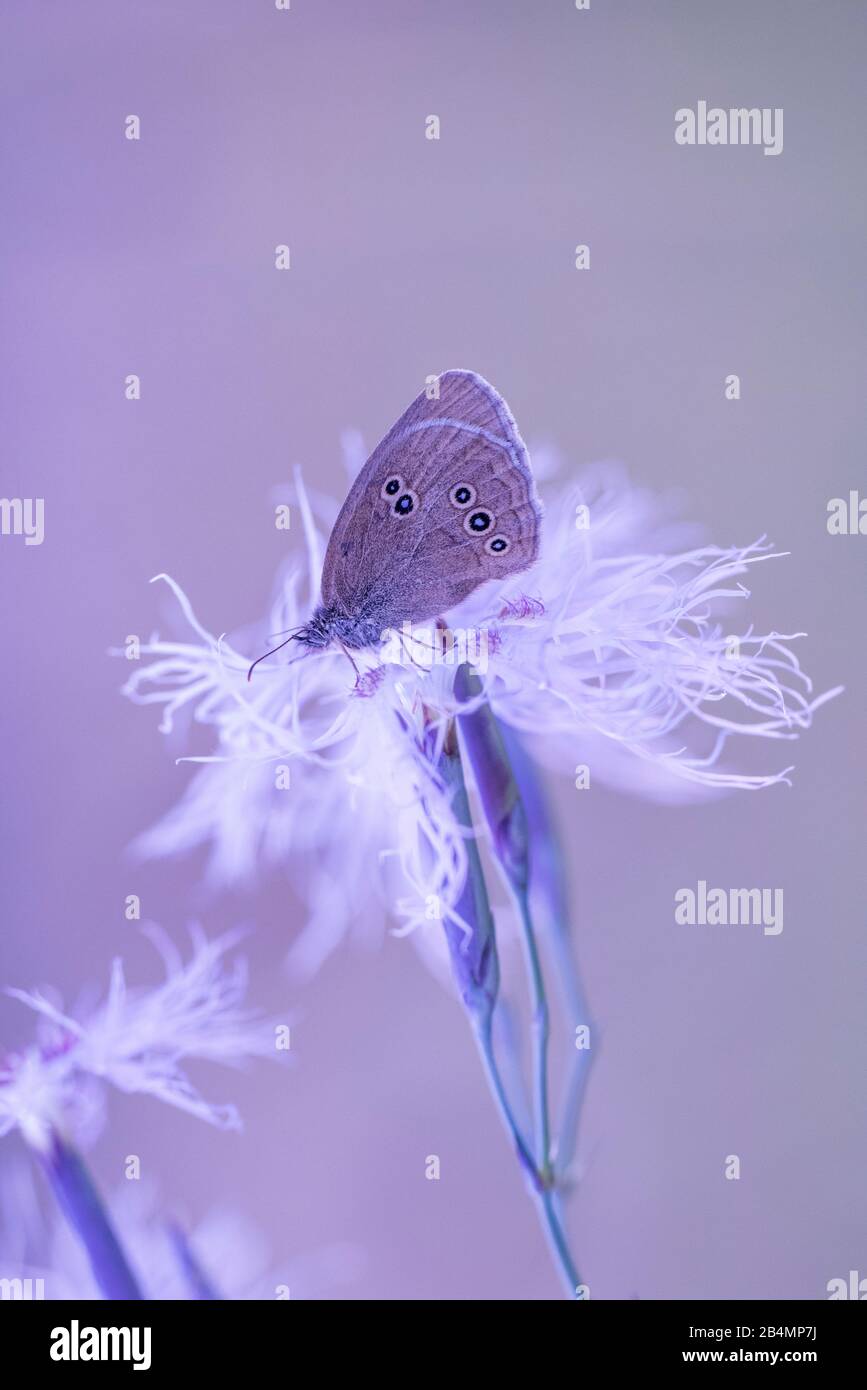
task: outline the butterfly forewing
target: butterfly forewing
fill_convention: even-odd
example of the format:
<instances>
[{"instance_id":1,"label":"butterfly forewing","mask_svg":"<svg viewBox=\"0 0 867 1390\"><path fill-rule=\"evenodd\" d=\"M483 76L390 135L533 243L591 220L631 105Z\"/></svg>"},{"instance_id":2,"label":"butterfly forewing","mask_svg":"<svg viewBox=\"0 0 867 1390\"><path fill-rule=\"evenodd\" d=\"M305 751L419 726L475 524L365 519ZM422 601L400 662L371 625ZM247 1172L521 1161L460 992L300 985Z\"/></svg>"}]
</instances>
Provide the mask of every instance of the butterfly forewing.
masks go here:
<instances>
[{"instance_id":1,"label":"butterfly forewing","mask_svg":"<svg viewBox=\"0 0 867 1390\"><path fill-rule=\"evenodd\" d=\"M538 556L541 513L524 445L505 402L486 380L471 372L451 371L440 376L438 399L420 394L371 455L354 484L335 523L326 554L322 582L322 603L359 618L379 623L384 630L405 621L424 621L448 610L487 580L502 578L527 568Z\"/></svg>"}]
</instances>

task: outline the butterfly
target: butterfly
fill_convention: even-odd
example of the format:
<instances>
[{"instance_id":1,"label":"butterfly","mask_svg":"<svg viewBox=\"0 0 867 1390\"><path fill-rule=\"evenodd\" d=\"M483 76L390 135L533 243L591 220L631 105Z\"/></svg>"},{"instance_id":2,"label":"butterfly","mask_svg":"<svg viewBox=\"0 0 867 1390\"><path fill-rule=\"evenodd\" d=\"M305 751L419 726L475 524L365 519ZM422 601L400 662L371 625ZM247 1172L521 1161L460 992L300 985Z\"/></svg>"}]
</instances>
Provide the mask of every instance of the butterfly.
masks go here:
<instances>
[{"instance_id":1,"label":"butterfly","mask_svg":"<svg viewBox=\"0 0 867 1390\"><path fill-rule=\"evenodd\" d=\"M437 377L438 395L421 392L379 444L361 470L338 515L328 543L321 580L321 601L308 622L288 639L315 650L336 643L352 650L378 645L388 631L434 618L453 608L487 580L501 580L531 566L538 556L542 513L524 444L506 402L484 378L467 370L449 370Z\"/></svg>"}]
</instances>

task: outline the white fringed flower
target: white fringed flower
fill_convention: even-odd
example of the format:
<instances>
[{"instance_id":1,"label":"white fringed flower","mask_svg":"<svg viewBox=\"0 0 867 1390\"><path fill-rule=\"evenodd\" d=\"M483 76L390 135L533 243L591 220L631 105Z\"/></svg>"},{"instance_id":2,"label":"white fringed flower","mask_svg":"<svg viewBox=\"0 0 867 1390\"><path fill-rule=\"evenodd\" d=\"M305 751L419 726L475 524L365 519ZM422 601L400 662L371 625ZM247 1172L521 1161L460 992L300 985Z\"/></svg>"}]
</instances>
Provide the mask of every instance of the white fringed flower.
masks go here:
<instances>
[{"instance_id":1,"label":"white fringed flower","mask_svg":"<svg viewBox=\"0 0 867 1390\"><path fill-rule=\"evenodd\" d=\"M545 733L534 745L549 762L571 772L575 750L594 749L593 772L609 781L606 745L655 764L655 776L632 787L663 800L674 798L673 778L708 788L758 789L785 780L792 768L754 776L720 765L727 741L738 735L791 740L810 726L814 711L839 690L813 697L812 685L788 644L805 634L758 634L723 624L720 617L751 596L742 579L757 564L776 557L763 539L744 547L697 546L671 551L672 531L659 533L660 508L647 493L632 491L621 470L608 466L587 470L579 485L562 493L547 515L540 563L528 576L518 576L498 592L499 613L484 617L485 595L472 596L473 620L495 637L483 685L499 718L526 734Z\"/></svg>"},{"instance_id":2,"label":"white fringed flower","mask_svg":"<svg viewBox=\"0 0 867 1390\"><path fill-rule=\"evenodd\" d=\"M209 942L197 928L192 931L192 958L185 964L165 934L151 927L145 930L160 951L166 968L165 982L152 989L131 989L126 982L121 960L114 960L108 992L103 1002L80 1018L68 1014L40 992L6 991L39 1014L41 1023L39 1043L0 1062L0 1137L18 1127L31 1145L44 1149L53 1129L76 1132L102 1110L102 1090L107 1083L126 1093L147 1093L224 1129L241 1127L234 1106L212 1104L199 1093L182 1070L184 1060L205 1059L233 1066L252 1056L275 1056L274 1027L243 1006L247 982L246 962L238 956L231 964L224 958L240 938L235 931Z\"/></svg>"},{"instance_id":3,"label":"white fringed flower","mask_svg":"<svg viewBox=\"0 0 867 1390\"><path fill-rule=\"evenodd\" d=\"M579 483L548 498L541 557L534 569L499 586L487 585L447 616L452 632L472 639L485 694L501 719L526 735L549 764L571 774L578 760L592 765L594 779L661 800L678 800L732 788L758 788L785 779L790 769L763 774L739 773L721 761L726 743L738 734L790 740L810 725L814 710L835 691L816 698L788 644L798 635L734 633L722 618L750 595L741 580L757 563L773 557L763 543L726 549L697 543L695 529L671 523L668 502L630 486L622 469L602 465L586 470ZM307 928L293 947L296 966L311 972L355 921L370 930L372 897L404 918L407 929L453 912L465 874L464 841L435 768L439 741L455 706L452 684L457 656L425 661L435 629L394 636L378 651L356 652L357 677L341 650L275 656L246 675L261 646L243 654L202 627L175 581L159 576L170 584L195 640L172 642L156 636L141 648L144 663L124 687L132 701L163 705L163 731L184 711L213 730L215 743L178 805L137 843L146 855L176 854L205 844L210 847L209 877L217 884L252 878L261 864L283 865L311 907ZM331 499L309 500L298 478L298 498L307 540L306 583L297 567L281 578L268 624L260 634L292 632L307 619L315 602L325 540L336 509Z\"/></svg>"}]
</instances>

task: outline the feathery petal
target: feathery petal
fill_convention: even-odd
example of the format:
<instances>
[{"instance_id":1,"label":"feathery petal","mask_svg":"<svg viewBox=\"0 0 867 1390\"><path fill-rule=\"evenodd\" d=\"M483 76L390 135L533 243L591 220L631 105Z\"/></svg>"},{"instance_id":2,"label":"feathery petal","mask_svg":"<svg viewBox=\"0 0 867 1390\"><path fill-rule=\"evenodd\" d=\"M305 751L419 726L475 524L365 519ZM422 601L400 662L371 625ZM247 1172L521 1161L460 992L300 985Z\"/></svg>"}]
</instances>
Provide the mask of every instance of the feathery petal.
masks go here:
<instances>
[{"instance_id":1,"label":"feathery petal","mask_svg":"<svg viewBox=\"0 0 867 1390\"><path fill-rule=\"evenodd\" d=\"M40 1042L0 1062L0 1136L18 1127L30 1143L44 1151L51 1145L53 1131L78 1133L81 1098L110 1085L124 1092L149 1094L222 1128L239 1128L240 1120L234 1106L215 1105L204 1098L181 1069L183 1060L206 1059L233 1066L250 1057L276 1055L273 1025L243 1006L247 980L246 962L240 957L229 963L225 957L236 946L240 934L232 931L209 942L199 928L192 929L192 955L186 964L161 930L145 929L162 956L167 971L164 983L148 990L128 987L121 959L114 960L105 1000L80 1019L66 1013L41 991L6 991L40 1015Z\"/></svg>"}]
</instances>

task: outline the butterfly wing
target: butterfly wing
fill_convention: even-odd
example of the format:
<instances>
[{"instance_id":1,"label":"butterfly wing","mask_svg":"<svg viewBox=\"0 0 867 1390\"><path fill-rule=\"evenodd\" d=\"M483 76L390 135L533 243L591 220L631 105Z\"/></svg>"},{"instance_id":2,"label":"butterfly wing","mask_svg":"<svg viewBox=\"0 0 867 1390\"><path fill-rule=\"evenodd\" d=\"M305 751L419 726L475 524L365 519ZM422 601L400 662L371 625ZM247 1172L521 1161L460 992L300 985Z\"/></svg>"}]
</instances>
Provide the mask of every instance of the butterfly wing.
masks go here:
<instances>
[{"instance_id":1,"label":"butterfly wing","mask_svg":"<svg viewBox=\"0 0 867 1390\"><path fill-rule=\"evenodd\" d=\"M376 448L354 483L332 530L323 568L322 603L385 628L429 619L452 608L486 580L503 579L532 565L539 552L541 513L525 447L507 405L497 391L476 373L454 370L441 374L437 400L421 393Z\"/></svg>"}]
</instances>

